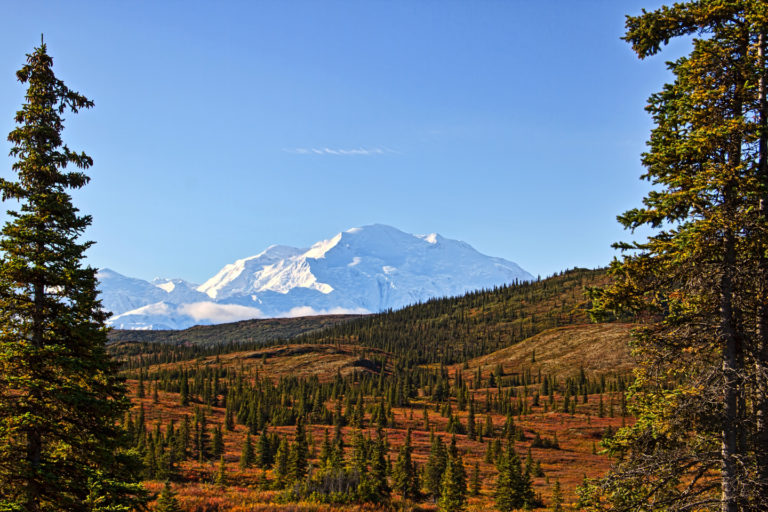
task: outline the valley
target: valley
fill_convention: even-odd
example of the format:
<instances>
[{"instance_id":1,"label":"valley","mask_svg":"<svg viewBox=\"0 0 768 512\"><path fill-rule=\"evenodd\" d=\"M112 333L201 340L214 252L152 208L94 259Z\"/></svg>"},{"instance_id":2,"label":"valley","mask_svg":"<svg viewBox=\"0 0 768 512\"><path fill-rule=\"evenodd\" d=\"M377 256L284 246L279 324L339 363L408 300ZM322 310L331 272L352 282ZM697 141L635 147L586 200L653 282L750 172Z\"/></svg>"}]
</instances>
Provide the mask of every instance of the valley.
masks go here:
<instances>
[{"instance_id":1,"label":"valley","mask_svg":"<svg viewBox=\"0 0 768 512\"><path fill-rule=\"evenodd\" d=\"M590 324L585 313L584 287L606 282L603 271L573 270L539 281L432 301L373 316L322 319L327 325L303 333L288 326L307 323L308 319L281 319L281 327L294 334L281 339L252 338L266 327L262 321L197 328L172 334L154 331L121 331L113 333L111 349L123 362L133 404L126 426L148 466L145 485L157 493L168 478L184 511L303 510L345 510L436 509L434 466L435 436L447 447L454 440L465 471L469 493L467 510L490 510L496 502L496 481L506 448L513 445L524 473L530 475L534 510L552 506L556 481L567 505L577 502L576 489L586 478L596 478L606 473L611 462L600 446L601 439L632 420L623 397L634 364L627 348L631 323ZM299 480L291 482L278 461L281 442L292 452L297 445L297 421L306 429L306 467ZM375 470L372 458L378 438L382 443L388 492L373 497L362 492L359 476ZM409 435L417 494L409 496L397 488L399 461ZM331 474L350 489L341 496L322 487ZM245 444L253 445L255 462L242 463Z\"/></svg>"}]
</instances>

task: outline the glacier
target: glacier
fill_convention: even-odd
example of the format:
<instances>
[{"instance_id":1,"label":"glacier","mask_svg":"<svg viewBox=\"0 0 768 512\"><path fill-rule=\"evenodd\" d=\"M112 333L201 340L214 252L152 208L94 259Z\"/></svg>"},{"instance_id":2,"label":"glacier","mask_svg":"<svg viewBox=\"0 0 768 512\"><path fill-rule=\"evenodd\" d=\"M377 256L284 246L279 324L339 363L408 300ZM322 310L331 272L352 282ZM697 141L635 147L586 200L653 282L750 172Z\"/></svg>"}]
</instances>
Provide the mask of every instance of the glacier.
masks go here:
<instances>
[{"instance_id":1,"label":"glacier","mask_svg":"<svg viewBox=\"0 0 768 512\"><path fill-rule=\"evenodd\" d=\"M183 329L195 325L214 324L256 318L351 313L369 313L398 308L435 297L459 295L473 290L522 281L533 280L533 276L511 261L482 254L465 242L445 238L438 234L412 235L387 225L375 224L346 230L303 249L276 244L255 255L226 265L201 285L178 279L155 278L152 282L124 276L110 269L101 269L97 274L103 307L112 314L108 321L109 326L122 329Z\"/></svg>"}]
</instances>

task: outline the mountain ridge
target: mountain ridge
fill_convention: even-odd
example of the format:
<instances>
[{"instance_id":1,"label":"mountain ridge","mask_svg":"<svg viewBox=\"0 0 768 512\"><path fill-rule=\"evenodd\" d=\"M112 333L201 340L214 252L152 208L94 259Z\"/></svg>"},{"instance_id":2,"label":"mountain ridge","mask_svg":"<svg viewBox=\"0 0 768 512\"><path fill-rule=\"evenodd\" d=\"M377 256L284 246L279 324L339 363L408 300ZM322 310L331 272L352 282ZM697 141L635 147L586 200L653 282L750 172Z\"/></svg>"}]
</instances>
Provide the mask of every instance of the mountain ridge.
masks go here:
<instances>
[{"instance_id":1,"label":"mountain ridge","mask_svg":"<svg viewBox=\"0 0 768 512\"><path fill-rule=\"evenodd\" d=\"M124 276L108 268L98 271L104 307L113 314L109 321L110 326L125 329L182 329L195 325L216 324L253 318L302 316L324 314L365 314L400 307L437 297L458 295L472 290L515 282L533 280L533 276L511 261L482 254L465 242L445 238L438 234L412 235L381 223L345 230L306 249L273 244L261 252L226 265L200 286L181 279L157 278L150 282Z\"/></svg>"}]
</instances>

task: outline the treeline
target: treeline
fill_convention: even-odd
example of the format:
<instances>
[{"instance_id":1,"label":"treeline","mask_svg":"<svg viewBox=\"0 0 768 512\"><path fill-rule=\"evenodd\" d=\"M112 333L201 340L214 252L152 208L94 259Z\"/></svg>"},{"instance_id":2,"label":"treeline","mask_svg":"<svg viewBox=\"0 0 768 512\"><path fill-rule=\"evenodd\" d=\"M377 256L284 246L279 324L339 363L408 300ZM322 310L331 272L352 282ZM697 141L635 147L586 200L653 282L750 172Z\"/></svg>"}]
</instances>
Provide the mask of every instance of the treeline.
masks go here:
<instances>
[{"instance_id":1,"label":"treeline","mask_svg":"<svg viewBox=\"0 0 768 512\"><path fill-rule=\"evenodd\" d=\"M381 352L394 356L406 366L429 363L451 364L468 360L514 344L547 329L588 321L585 311L589 306L584 293L586 288L607 283L605 270L572 269L539 281L518 283L469 293L458 297L434 299L398 310L344 320L323 329L292 337L251 340L246 330L238 329L242 337L233 336L229 324L218 326L205 326L206 342L201 344L199 338L192 336L196 328L177 332L172 342L112 343L109 351L130 369L149 364L170 363L239 351L256 350L271 346L290 344L350 344L377 349L368 356L373 359L383 359ZM228 334L219 337L214 334L219 330Z\"/></svg>"},{"instance_id":2,"label":"treeline","mask_svg":"<svg viewBox=\"0 0 768 512\"><path fill-rule=\"evenodd\" d=\"M109 334L109 342L114 343L185 343L203 345L241 342L242 343L266 343L278 340L285 340L296 336L360 317L362 315L320 315L307 317L255 319L216 325L201 325L182 330L128 330L112 329Z\"/></svg>"},{"instance_id":3,"label":"treeline","mask_svg":"<svg viewBox=\"0 0 768 512\"><path fill-rule=\"evenodd\" d=\"M417 364L432 363L451 364L464 361L506 347L550 328L588 321L585 311L588 306L584 293L586 287L606 282L605 270L572 269L538 281L517 283L469 293L456 297L434 299L398 310L368 316L296 338L297 343L350 343L377 348L395 355L404 362Z\"/></svg>"}]
</instances>

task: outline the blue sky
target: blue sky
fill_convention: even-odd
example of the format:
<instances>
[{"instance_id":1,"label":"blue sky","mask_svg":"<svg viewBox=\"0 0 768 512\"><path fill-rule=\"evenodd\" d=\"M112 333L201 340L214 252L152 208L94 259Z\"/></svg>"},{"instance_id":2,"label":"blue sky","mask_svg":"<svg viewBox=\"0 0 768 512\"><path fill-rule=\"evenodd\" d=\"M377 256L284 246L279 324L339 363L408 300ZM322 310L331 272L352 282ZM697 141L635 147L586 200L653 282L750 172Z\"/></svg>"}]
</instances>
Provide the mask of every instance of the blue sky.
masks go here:
<instances>
[{"instance_id":1,"label":"blue sky","mask_svg":"<svg viewBox=\"0 0 768 512\"><path fill-rule=\"evenodd\" d=\"M605 266L614 255L610 243L629 237L614 220L617 214L638 204L646 190L639 159L652 123L643 109L647 97L670 78L663 63L686 51L679 42L655 58L640 62L622 40L624 15L658 7L659 1L436 1L43 2L29 1L6 4L0 26L0 133L9 133L24 92L14 75L43 33L58 77L96 102L95 109L67 118L64 139L72 149L84 150L95 159L91 184L74 196L78 206L95 218L87 237L98 242L89 252L89 263L140 278L180 277L201 283L225 264L276 243L302 247L351 227L382 222L412 233L437 233L467 242L486 254L509 258L534 274L546 275L575 266ZM2 138L0 175L10 178L9 144Z\"/></svg>"}]
</instances>

